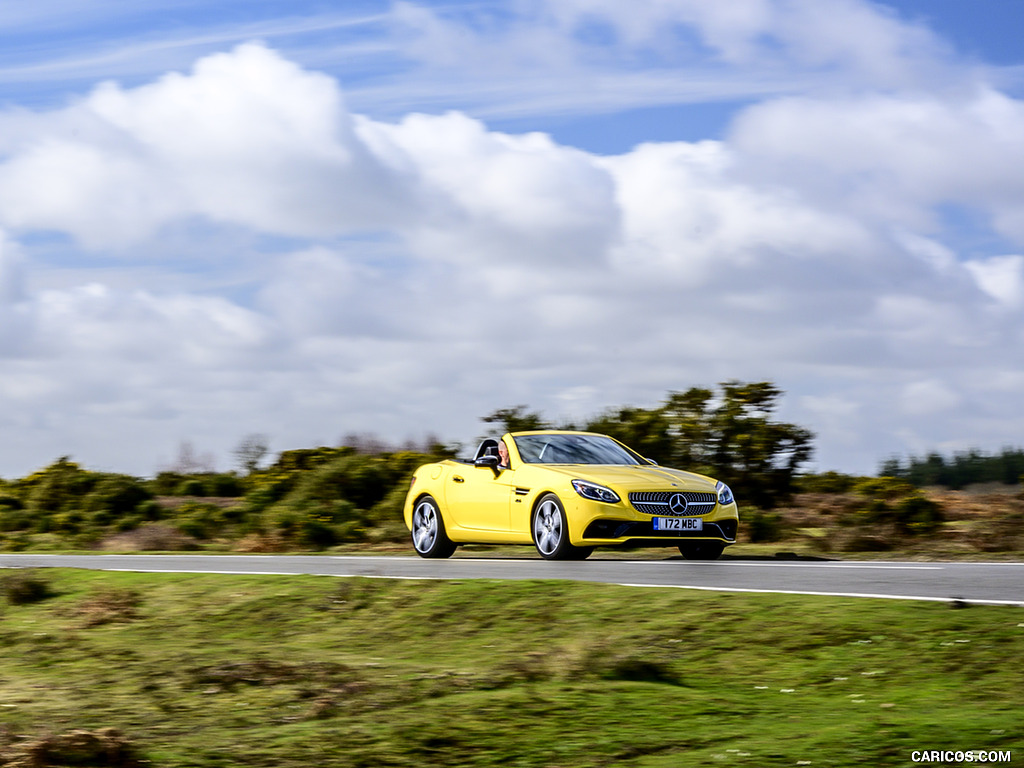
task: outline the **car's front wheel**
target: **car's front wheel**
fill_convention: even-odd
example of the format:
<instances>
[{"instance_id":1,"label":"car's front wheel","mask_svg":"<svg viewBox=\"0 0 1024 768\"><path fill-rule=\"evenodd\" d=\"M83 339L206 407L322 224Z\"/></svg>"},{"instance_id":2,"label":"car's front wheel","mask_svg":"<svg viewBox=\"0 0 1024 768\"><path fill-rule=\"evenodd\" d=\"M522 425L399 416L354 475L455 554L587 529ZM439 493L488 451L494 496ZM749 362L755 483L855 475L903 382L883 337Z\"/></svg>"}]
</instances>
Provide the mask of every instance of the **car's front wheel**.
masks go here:
<instances>
[{"instance_id":1,"label":"car's front wheel","mask_svg":"<svg viewBox=\"0 0 1024 768\"><path fill-rule=\"evenodd\" d=\"M683 557L688 560L714 560L718 559L724 550L725 544L721 542L713 541L696 541L679 545L679 550Z\"/></svg>"},{"instance_id":2,"label":"car's front wheel","mask_svg":"<svg viewBox=\"0 0 1024 768\"><path fill-rule=\"evenodd\" d=\"M533 514L532 533L536 549L543 558L553 560L582 560L589 556L594 549L590 547L578 547L570 544L567 519L562 505L557 496L549 493L542 497Z\"/></svg>"},{"instance_id":3,"label":"car's front wheel","mask_svg":"<svg viewBox=\"0 0 1024 768\"><path fill-rule=\"evenodd\" d=\"M415 550L423 558L449 558L458 546L448 538L445 529L443 519L437 504L431 496L425 496L416 502L412 517L412 539Z\"/></svg>"}]
</instances>

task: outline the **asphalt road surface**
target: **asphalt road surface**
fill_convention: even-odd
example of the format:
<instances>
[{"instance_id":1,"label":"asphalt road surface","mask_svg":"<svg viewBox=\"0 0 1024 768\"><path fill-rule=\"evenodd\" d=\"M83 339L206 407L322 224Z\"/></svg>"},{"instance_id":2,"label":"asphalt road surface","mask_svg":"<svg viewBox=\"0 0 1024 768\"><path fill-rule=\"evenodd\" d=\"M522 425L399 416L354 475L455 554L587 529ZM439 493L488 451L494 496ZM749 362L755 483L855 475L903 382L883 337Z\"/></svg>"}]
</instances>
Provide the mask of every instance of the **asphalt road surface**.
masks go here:
<instances>
[{"instance_id":1,"label":"asphalt road surface","mask_svg":"<svg viewBox=\"0 0 1024 768\"><path fill-rule=\"evenodd\" d=\"M536 557L511 558L459 557L447 560L426 560L416 557L368 556L216 555L192 554L170 555L57 555L0 553L0 567L55 567L152 572L356 576L384 578L461 580L478 578L499 580L556 579L618 584L627 586L923 600L962 601L967 603L1024 605L1024 563L859 562L845 561L727 559L710 562L693 562L671 557L659 560L602 560L599 556L583 562L549 562Z\"/></svg>"}]
</instances>

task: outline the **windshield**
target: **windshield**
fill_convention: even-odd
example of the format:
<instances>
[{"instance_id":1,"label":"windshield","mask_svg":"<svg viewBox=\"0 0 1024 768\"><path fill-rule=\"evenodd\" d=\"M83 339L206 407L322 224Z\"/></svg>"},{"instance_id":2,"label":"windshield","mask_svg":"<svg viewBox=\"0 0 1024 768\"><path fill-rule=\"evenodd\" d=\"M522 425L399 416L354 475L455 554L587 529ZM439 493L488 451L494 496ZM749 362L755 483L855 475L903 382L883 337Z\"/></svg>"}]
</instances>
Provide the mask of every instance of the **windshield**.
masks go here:
<instances>
[{"instance_id":1,"label":"windshield","mask_svg":"<svg viewBox=\"0 0 1024 768\"><path fill-rule=\"evenodd\" d=\"M569 434L542 434L513 437L521 458L525 463L558 464L629 465L637 465L642 463L639 457L608 437L597 435Z\"/></svg>"}]
</instances>

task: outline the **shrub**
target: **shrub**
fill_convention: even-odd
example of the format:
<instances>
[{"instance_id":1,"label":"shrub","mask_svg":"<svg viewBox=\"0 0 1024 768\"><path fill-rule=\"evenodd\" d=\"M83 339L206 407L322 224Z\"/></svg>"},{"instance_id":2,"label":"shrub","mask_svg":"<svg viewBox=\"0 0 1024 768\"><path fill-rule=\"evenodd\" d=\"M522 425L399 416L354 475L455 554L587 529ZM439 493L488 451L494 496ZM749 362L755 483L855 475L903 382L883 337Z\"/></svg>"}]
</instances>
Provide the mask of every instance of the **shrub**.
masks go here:
<instances>
[{"instance_id":1,"label":"shrub","mask_svg":"<svg viewBox=\"0 0 1024 768\"><path fill-rule=\"evenodd\" d=\"M219 508L212 504L203 502L189 501L181 505L176 511L176 517L175 524L178 530L187 535L199 539L210 539L217 535L223 527L223 521Z\"/></svg>"},{"instance_id":2,"label":"shrub","mask_svg":"<svg viewBox=\"0 0 1024 768\"><path fill-rule=\"evenodd\" d=\"M206 481L207 495L219 497L240 497L244 495L245 490L243 482L236 475L228 473L229 474L214 474L207 476Z\"/></svg>"},{"instance_id":3,"label":"shrub","mask_svg":"<svg viewBox=\"0 0 1024 768\"><path fill-rule=\"evenodd\" d=\"M300 499L323 502L344 499L363 509L369 509L386 496L392 483L383 458L354 454L337 459L301 478L293 494Z\"/></svg>"},{"instance_id":4,"label":"shrub","mask_svg":"<svg viewBox=\"0 0 1024 768\"><path fill-rule=\"evenodd\" d=\"M969 539L975 548L986 552L1009 551L1024 549L1024 514L1018 512L994 519L978 521L972 529Z\"/></svg>"},{"instance_id":5,"label":"shrub","mask_svg":"<svg viewBox=\"0 0 1024 768\"><path fill-rule=\"evenodd\" d=\"M32 526L32 515L22 508L0 506L0 532L8 532L29 530Z\"/></svg>"},{"instance_id":6,"label":"shrub","mask_svg":"<svg viewBox=\"0 0 1024 768\"><path fill-rule=\"evenodd\" d=\"M293 500L289 499L274 506L263 515L263 528L271 534L307 547L325 548L344 541L363 540L366 536L364 523L357 509L350 502L343 500L314 503L305 499Z\"/></svg>"},{"instance_id":7,"label":"shrub","mask_svg":"<svg viewBox=\"0 0 1024 768\"><path fill-rule=\"evenodd\" d=\"M182 481L175 489L174 495L180 496L203 497L207 495L205 484L200 479L194 478L190 478Z\"/></svg>"},{"instance_id":8,"label":"shrub","mask_svg":"<svg viewBox=\"0 0 1024 768\"><path fill-rule=\"evenodd\" d=\"M171 496L175 494L177 488L185 478L182 474L176 472L164 471L159 473L149 484L150 489L154 494L162 496Z\"/></svg>"},{"instance_id":9,"label":"shrub","mask_svg":"<svg viewBox=\"0 0 1024 768\"><path fill-rule=\"evenodd\" d=\"M108 526L121 517L135 513L139 505L151 499L153 494L137 479L123 475L105 475L100 479L82 501L82 507L96 526Z\"/></svg>"},{"instance_id":10,"label":"shrub","mask_svg":"<svg viewBox=\"0 0 1024 768\"><path fill-rule=\"evenodd\" d=\"M808 475L797 478L796 483L796 491L803 493L819 493L834 494L847 493L863 479L833 471L829 471L821 474Z\"/></svg>"},{"instance_id":11,"label":"shrub","mask_svg":"<svg viewBox=\"0 0 1024 768\"><path fill-rule=\"evenodd\" d=\"M140 504L136 509L137 514L143 519L149 521L156 521L164 518L164 508L155 500L151 499Z\"/></svg>"},{"instance_id":12,"label":"shrub","mask_svg":"<svg viewBox=\"0 0 1024 768\"><path fill-rule=\"evenodd\" d=\"M54 516L53 521L53 530L63 533L78 533L82 529L85 519L81 512L77 510L71 510Z\"/></svg>"},{"instance_id":13,"label":"shrub","mask_svg":"<svg viewBox=\"0 0 1024 768\"><path fill-rule=\"evenodd\" d=\"M0 493L0 512L6 509L13 510L19 510L24 508L24 505L21 499L15 495Z\"/></svg>"},{"instance_id":14,"label":"shrub","mask_svg":"<svg viewBox=\"0 0 1024 768\"><path fill-rule=\"evenodd\" d=\"M781 539L783 534L783 524L781 516L777 514L763 512L759 510L754 512L745 525L751 543L764 543L777 541Z\"/></svg>"},{"instance_id":15,"label":"shrub","mask_svg":"<svg viewBox=\"0 0 1024 768\"><path fill-rule=\"evenodd\" d=\"M859 481L853 487L853 491L857 494L873 500L889 501L912 494L916 491L915 487L905 480L893 477L884 476L875 478L867 478Z\"/></svg>"},{"instance_id":16,"label":"shrub","mask_svg":"<svg viewBox=\"0 0 1024 768\"><path fill-rule=\"evenodd\" d=\"M48 579L44 577L33 569L17 570L0 578L0 590L11 605L21 605L39 602L53 596L55 594Z\"/></svg>"},{"instance_id":17,"label":"shrub","mask_svg":"<svg viewBox=\"0 0 1024 768\"><path fill-rule=\"evenodd\" d=\"M67 505L78 502L80 498L89 492L98 479L97 475L85 471L65 456L46 468L21 481L28 491L28 508L37 513L46 513L59 512Z\"/></svg>"},{"instance_id":18,"label":"shrub","mask_svg":"<svg viewBox=\"0 0 1024 768\"><path fill-rule=\"evenodd\" d=\"M945 518L941 506L935 502L919 494L914 494L903 499L896 504L893 514L896 524L901 533L909 534L930 533L938 529L942 524Z\"/></svg>"},{"instance_id":19,"label":"shrub","mask_svg":"<svg viewBox=\"0 0 1024 768\"><path fill-rule=\"evenodd\" d=\"M103 766L110 768L136 768L149 762L140 759L138 749L114 728L101 728L95 731L75 730L61 734L32 739L19 740L9 745L0 745L0 765L21 766Z\"/></svg>"}]
</instances>

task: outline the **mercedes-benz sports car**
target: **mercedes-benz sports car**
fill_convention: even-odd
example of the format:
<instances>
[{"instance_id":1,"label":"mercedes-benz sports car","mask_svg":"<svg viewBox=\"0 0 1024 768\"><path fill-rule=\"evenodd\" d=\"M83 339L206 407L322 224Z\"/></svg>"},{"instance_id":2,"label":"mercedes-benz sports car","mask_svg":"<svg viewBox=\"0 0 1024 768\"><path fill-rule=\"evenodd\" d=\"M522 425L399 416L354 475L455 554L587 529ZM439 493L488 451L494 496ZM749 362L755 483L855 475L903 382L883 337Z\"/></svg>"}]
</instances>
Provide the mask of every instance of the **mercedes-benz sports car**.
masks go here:
<instances>
[{"instance_id":1,"label":"mercedes-benz sports car","mask_svg":"<svg viewBox=\"0 0 1024 768\"><path fill-rule=\"evenodd\" d=\"M512 433L482 441L473 459L440 461L416 469L403 511L417 553L426 558L451 557L459 544L533 544L545 559L584 559L599 545L674 546L688 559L716 559L736 538L739 514L731 490L723 483L702 475L661 467L608 436L583 432L548 430Z\"/></svg>"}]
</instances>

